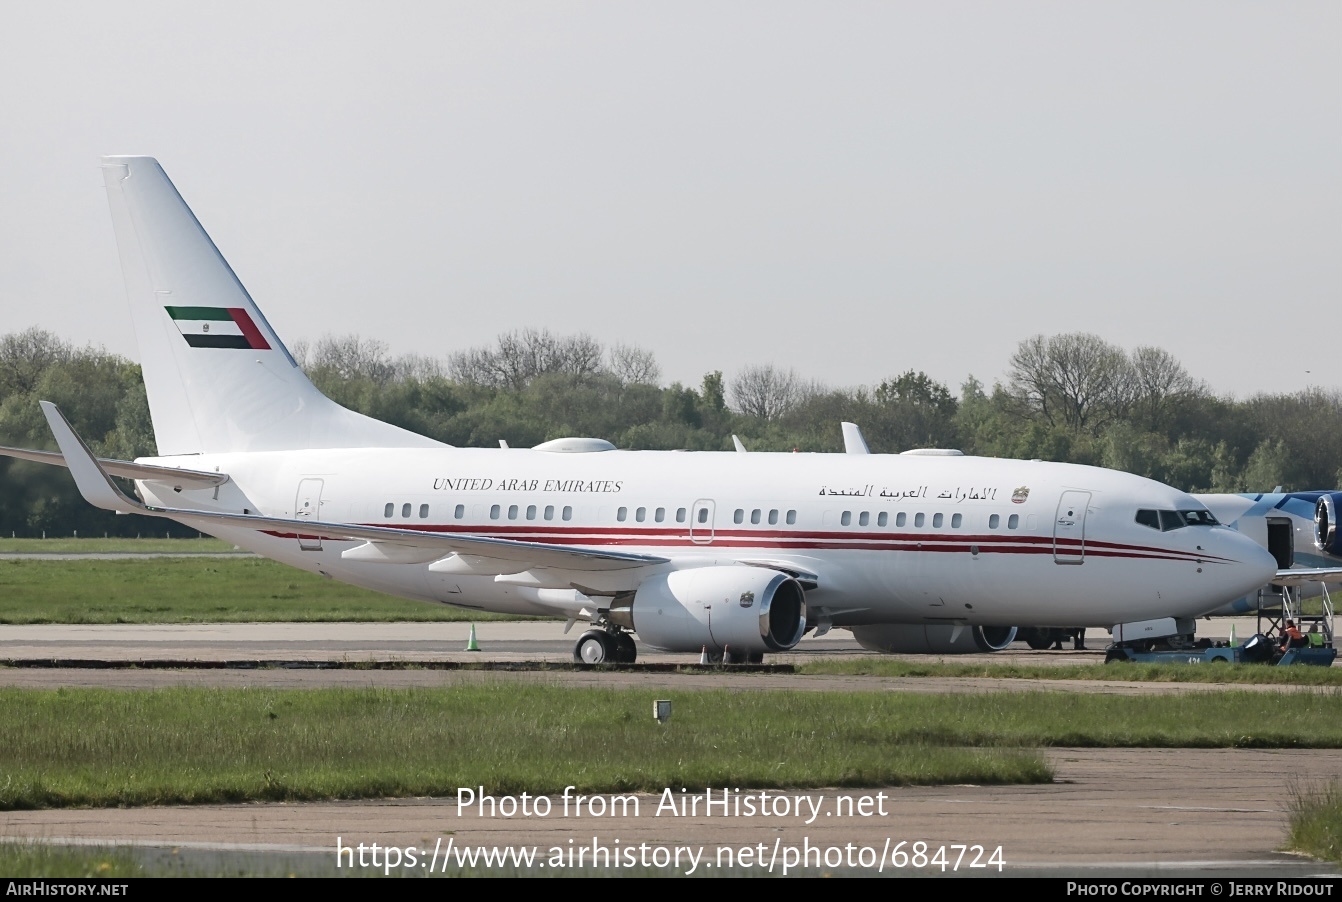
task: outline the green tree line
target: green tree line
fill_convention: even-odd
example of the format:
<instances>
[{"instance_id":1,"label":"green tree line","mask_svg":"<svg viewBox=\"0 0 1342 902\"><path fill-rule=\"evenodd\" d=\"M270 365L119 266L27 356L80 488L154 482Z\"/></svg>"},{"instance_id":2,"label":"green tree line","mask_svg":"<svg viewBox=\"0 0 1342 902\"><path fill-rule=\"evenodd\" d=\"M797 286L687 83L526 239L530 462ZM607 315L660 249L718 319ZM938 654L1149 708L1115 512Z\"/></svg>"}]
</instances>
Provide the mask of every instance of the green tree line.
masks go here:
<instances>
[{"instance_id":1,"label":"green tree line","mask_svg":"<svg viewBox=\"0 0 1342 902\"><path fill-rule=\"evenodd\" d=\"M391 355L386 345L355 336L327 338L294 347L296 358L320 390L350 408L456 446L530 446L565 435L608 438L621 449L732 450L734 433L753 451L840 452L840 420L859 423L872 451L892 453L919 447L959 448L969 454L1075 462L1123 469L1191 491L1298 490L1342 486L1342 392L1319 389L1238 399L1217 395L1162 348L1144 347L1129 351L1087 333L1037 335L1019 343L1005 372L990 387L972 376L956 391L920 372L907 371L870 386L836 388L771 363L706 374L698 385L662 384L654 354L632 345L605 347L587 335L562 336L543 330L521 330L501 335L495 343L439 358ZM32 448L55 448L37 400L55 401L100 456L127 459L155 453L148 405L138 365L96 347L77 348L49 332L33 329L0 337L0 444ZM85 505L64 469L0 458L0 535L190 534L167 521L113 515Z\"/></svg>"}]
</instances>

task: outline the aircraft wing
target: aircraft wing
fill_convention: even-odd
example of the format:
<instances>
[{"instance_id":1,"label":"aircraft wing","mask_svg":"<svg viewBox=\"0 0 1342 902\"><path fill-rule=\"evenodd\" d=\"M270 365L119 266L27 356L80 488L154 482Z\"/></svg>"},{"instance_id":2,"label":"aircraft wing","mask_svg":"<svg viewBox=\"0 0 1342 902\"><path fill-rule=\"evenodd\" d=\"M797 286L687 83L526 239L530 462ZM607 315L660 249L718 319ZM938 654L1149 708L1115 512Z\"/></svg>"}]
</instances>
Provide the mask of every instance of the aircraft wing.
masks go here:
<instances>
[{"instance_id":1,"label":"aircraft wing","mask_svg":"<svg viewBox=\"0 0 1342 902\"><path fill-rule=\"evenodd\" d=\"M1272 585L1296 586L1308 583L1342 583L1342 568L1314 568L1312 569L1293 569L1279 570L1272 581Z\"/></svg>"},{"instance_id":2,"label":"aircraft wing","mask_svg":"<svg viewBox=\"0 0 1342 902\"><path fill-rule=\"evenodd\" d=\"M143 464L127 461L100 458L96 460L104 471L111 475L133 479L165 483L179 489L198 489L218 486L230 481L227 474ZM0 446L0 455L29 461L58 466L68 466L62 453Z\"/></svg>"},{"instance_id":3,"label":"aircraft wing","mask_svg":"<svg viewBox=\"0 0 1342 902\"><path fill-rule=\"evenodd\" d=\"M205 524L218 524L268 532L283 537L323 538L335 541L360 540L367 543L345 552L345 558L386 563L428 563L455 553L461 558L456 572L513 573L539 568L583 572L627 570L667 563L666 557L595 550L468 535L431 533L414 530L188 509L150 507L122 492L54 404L42 400L41 405L61 449L63 459L85 500L99 508Z\"/></svg>"}]
</instances>

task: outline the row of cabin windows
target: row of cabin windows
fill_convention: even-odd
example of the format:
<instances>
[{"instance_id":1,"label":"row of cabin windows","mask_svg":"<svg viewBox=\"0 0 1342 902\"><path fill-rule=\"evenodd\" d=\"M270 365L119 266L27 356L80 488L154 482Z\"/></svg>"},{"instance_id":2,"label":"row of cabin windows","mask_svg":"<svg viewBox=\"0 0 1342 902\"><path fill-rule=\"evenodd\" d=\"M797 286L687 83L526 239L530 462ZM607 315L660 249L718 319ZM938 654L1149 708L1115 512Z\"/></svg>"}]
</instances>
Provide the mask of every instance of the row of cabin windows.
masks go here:
<instances>
[{"instance_id":1,"label":"row of cabin windows","mask_svg":"<svg viewBox=\"0 0 1342 902\"><path fill-rule=\"evenodd\" d=\"M525 520L554 520L557 508L553 505L545 505L543 510L536 505L526 505ZM766 513L761 509L752 509L749 515L750 523L756 525L767 519L768 525L778 525L781 511L773 508ZM514 504L507 507L507 520L517 520L522 514L522 506ZM857 517L857 525L865 527L871 524L871 512L861 510ZM652 512L653 522L661 523L666 520L667 508L657 507ZM913 526L920 529L926 525L926 513L918 512L913 515ZM639 507L634 510L634 521L646 522L649 508ZM495 504L490 507L490 519L497 520L503 518L503 506ZM895 514L895 527L900 528L907 526L908 516L904 511ZM950 529L960 529L963 523L962 514L953 513L950 520ZM746 509L735 509L733 516L734 524L744 524L746 517ZM931 528L943 528L945 516L941 513L933 513ZM889 526L889 513L878 512L875 525L882 527ZM995 530L1001 528L1001 516L995 513L990 515L988 527ZM787 525L795 525L797 517L796 510L788 510L782 515ZM406 520L412 517L413 504L403 503L399 515ZM841 525L850 526L853 522L853 511L842 511L840 518ZM675 523L685 523L688 511L682 507L675 510ZM1007 528L1013 530L1019 527L1019 514L1011 514L1007 519ZM702 524L708 523L709 509L705 507L697 511L697 521ZM384 518L395 518L396 504L388 502L384 509ZM561 520L572 520L573 510L572 506L563 506L560 512ZM454 519L465 519L466 506L458 503L454 510ZM629 515L628 507L618 507L616 515L618 521L625 522ZM417 517L427 520L429 513L429 504L419 504ZM1142 516L1156 512L1140 511L1136 521L1159 529L1155 522L1149 523ZM1187 525L1188 521L1181 517L1178 525ZM1170 524L1167 529L1179 528Z\"/></svg>"},{"instance_id":2,"label":"row of cabin windows","mask_svg":"<svg viewBox=\"0 0 1342 902\"><path fill-rule=\"evenodd\" d=\"M645 507L637 507L634 512L634 518L636 522L646 522L649 510ZM667 513L667 508L658 507L653 512L653 521L658 523L665 522ZM621 506L617 509L616 516L617 521L624 522L629 518L629 508ZM687 509L682 507L677 509L675 513L675 523L686 523Z\"/></svg>"},{"instance_id":3,"label":"row of cabin windows","mask_svg":"<svg viewBox=\"0 0 1342 902\"><path fill-rule=\"evenodd\" d=\"M912 516L913 527L922 529L927 523L927 514L918 511ZM935 529L943 528L945 524L945 515L939 512L931 514L931 526ZM907 527L909 520L908 513L898 511L893 519L897 528ZM862 511L857 514L857 526L864 527L871 525L871 512ZM950 529L960 529L963 524L963 514L955 513L950 516ZM995 513L990 515L988 524L989 528L995 530L1001 528L1001 515ZM886 528L889 524L889 515L885 512L879 512L876 516L876 526ZM1013 530L1019 528L1020 518L1018 514L1010 514L1007 519L1007 528ZM843 511L840 516L840 523L844 526L853 525L853 511ZM736 513L736 522L740 523L742 513L739 509Z\"/></svg>"},{"instance_id":4,"label":"row of cabin windows","mask_svg":"<svg viewBox=\"0 0 1342 902\"><path fill-rule=\"evenodd\" d=\"M534 520L538 518L538 514L542 515L544 520L554 520L557 508L552 505L545 506L542 513L537 505L528 505L525 509L525 519ZM518 519L521 513L520 505L510 505L507 509L507 519L514 520ZM453 513L454 519L461 520L466 517L466 504L456 504ZM396 515L396 504L389 502L384 506L384 518L393 519ZM413 504L406 503L401 505L400 516L407 519L412 517ZM500 505L493 505L490 510L490 518L496 520L502 518L503 510ZM573 511L572 506L564 506L560 512L561 519L567 521L572 519ZM426 503L418 506L418 518L428 519L430 506Z\"/></svg>"},{"instance_id":5,"label":"row of cabin windows","mask_svg":"<svg viewBox=\"0 0 1342 902\"><path fill-rule=\"evenodd\" d=\"M921 528L926 525L927 517L926 513L918 512L913 515L913 524L915 528ZM871 525L871 516L870 512L863 511L858 513L857 525L863 527ZM932 528L943 528L945 522L943 513L934 513L931 518ZM908 515L902 511L895 515L895 527L905 527L908 522ZM885 528L889 523L889 515L885 512L879 512L876 518L876 526ZM851 511L843 511L840 516L840 523L844 526L849 526L853 524L853 515ZM951 516L951 528L960 528L962 524L962 514L956 513Z\"/></svg>"},{"instance_id":6,"label":"row of cabin windows","mask_svg":"<svg viewBox=\"0 0 1342 902\"><path fill-rule=\"evenodd\" d=\"M762 509L753 509L750 513L750 523L756 525L760 524L764 516ZM778 525L780 514L780 510L772 509L767 512L767 524L772 525ZM742 524L745 520L745 509L735 509L733 517L734 524ZM787 525L794 525L796 521L796 510L787 510L784 516L785 521Z\"/></svg>"},{"instance_id":7,"label":"row of cabin windows","mask_svg":"<svg viewBox=\"0 0 1342 902\"><path fill-rule=\"evenodd\" d=\"M396 507L395 503L390 502L385 505L384 512L384 517L388 519L394 518ZM411 518L412 514L412 504L406 503L401 506L401 518ZM418 517L425 520L428 517L429 509L429 504L419 504Z\"/></svg>"},{"instance_id":8,"label":"row of cabin windows","mask_svg":"<svg viewBox=\"0 0 1342 902\"><path fill-rule=\"evenodd\" d=\"M525 520L536 520L539 516L546 521L555 519L557 508L553 505L545 505L542 511L537 505L526 505L525 510ZM507 520L518 520L523 510L520 505L513 504L507 507ZM503 512L502 506L497 504L490 507L490 519L496 520L501 519ZM572 506L563 506L559 512L562 520L567 521L572 519L573 510ZM457 519L463 518L465 511L464 505L457 505Z\"/></svg>"}]
</instances>

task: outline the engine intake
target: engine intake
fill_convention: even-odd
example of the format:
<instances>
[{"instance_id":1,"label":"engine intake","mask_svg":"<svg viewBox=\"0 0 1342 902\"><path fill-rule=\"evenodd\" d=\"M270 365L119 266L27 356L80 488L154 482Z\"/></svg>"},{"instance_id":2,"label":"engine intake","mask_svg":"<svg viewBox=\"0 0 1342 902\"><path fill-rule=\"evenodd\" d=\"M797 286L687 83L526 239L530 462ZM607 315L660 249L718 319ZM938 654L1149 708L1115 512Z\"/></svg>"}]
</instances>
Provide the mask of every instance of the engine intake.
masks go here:
<instances>
[{"instance_id":1,"label":"engine intake","mask_svg":"<svg viewBox=\"0 0 1342 902\"><path fill-rule=\"evenodd\" d=\"M1314 529L1315 544L1318 549L1332 556L1342 556L1342 529L1339 529L1338 511L1342 509L1342 493L1324 493L1318 499L1315 506Z\"/></svg>"},{"instance_id":2,"label":"engine intake","mask_svg":"<svg viewBox=\"0 0 1342 902\"><path fill-rule=\"evenodd\" d=\"M669 652L696 652L705 647L717 651L730 647L735 652L760 654L790 650L799 642L805 630L806 612L804 590L795 578L781 572L757 567L733 565L680 570L647 579L627 602L617 601L609 610L610 621L634 630L645 645Z\"/></svg>"}]
</instances>

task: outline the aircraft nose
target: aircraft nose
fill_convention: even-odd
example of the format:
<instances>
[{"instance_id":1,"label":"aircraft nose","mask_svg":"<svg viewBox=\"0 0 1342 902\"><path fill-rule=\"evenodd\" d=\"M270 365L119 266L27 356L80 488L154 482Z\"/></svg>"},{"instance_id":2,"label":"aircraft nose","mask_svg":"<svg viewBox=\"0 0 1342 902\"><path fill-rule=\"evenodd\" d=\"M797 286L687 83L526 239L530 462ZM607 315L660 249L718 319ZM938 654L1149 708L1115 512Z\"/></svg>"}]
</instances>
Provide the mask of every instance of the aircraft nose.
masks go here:
<instances>
[{"instance_id":1,"label":"aircraft nose","mask_svg":"<svg viewBox=\"0 0 1342 902\"><path fill-rule=\"evenodd\" d=\"M1270 582L1278 570L1278 565L1274 556L1256 542L1233 530L1219 530L1216 554L1228 563L1210 569L1215 577L1221 604L1255 591Z\"/></svg>"}]
</instances>

